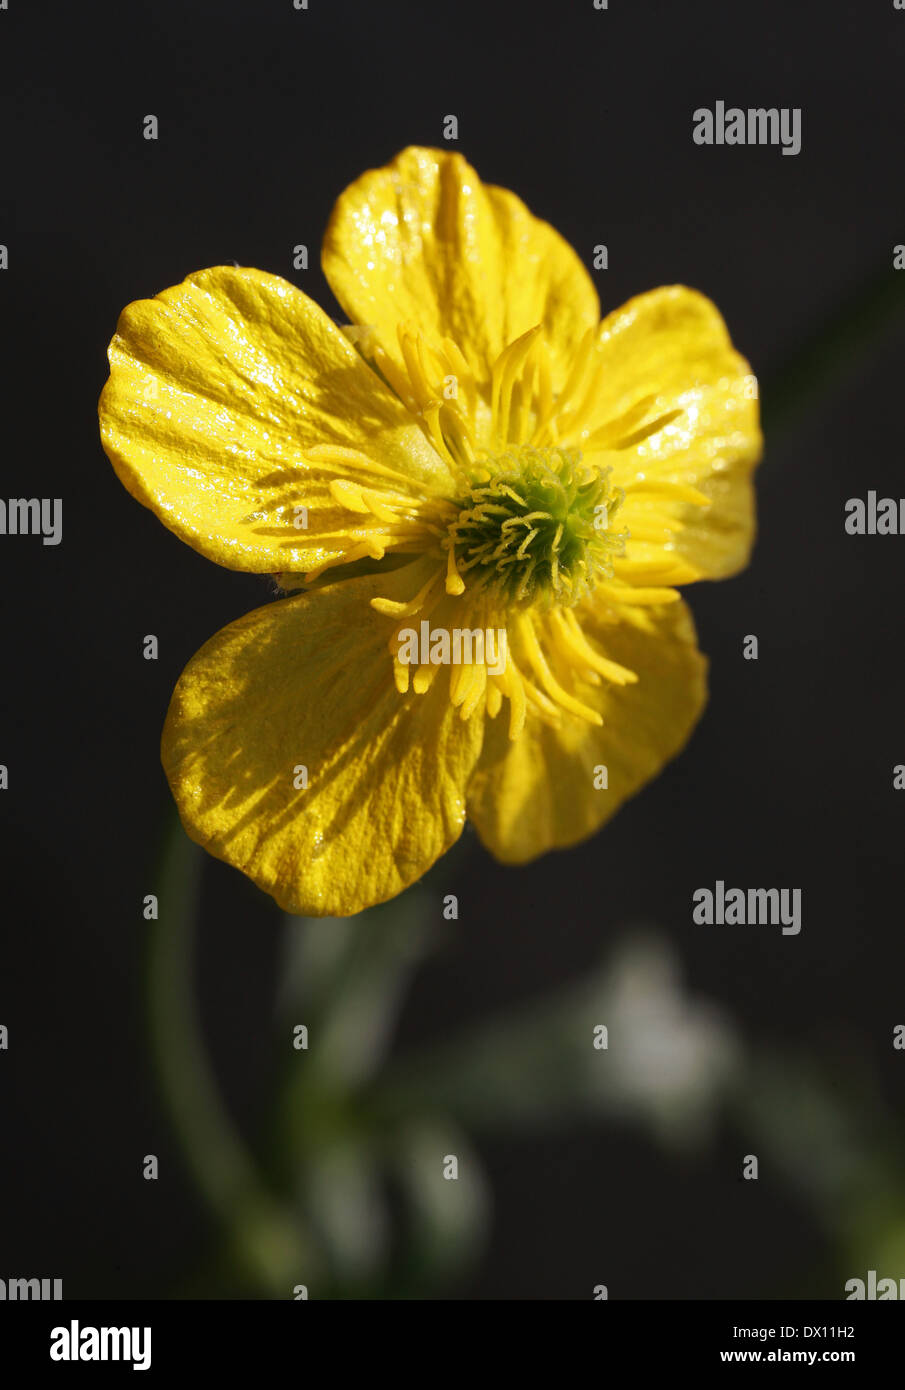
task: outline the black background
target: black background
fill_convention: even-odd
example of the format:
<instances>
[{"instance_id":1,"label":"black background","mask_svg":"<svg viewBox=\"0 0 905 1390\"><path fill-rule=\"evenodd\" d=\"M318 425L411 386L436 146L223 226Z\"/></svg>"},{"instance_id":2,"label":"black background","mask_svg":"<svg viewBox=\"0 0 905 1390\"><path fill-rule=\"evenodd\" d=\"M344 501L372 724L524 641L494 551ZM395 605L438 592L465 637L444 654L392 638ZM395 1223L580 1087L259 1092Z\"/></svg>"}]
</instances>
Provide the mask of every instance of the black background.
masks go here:
<instances>
[{"instance_id":1,"label":"black background","mask_svg":"<svg viewBox=\"0 0 905 1390\"><path fill-rule=\"evenodd\" d=\"M270 596L266 581L221 570L181 544L122 490L99 445L95 403L106 376L105 350L121 308L205 266L234 261L286 276L334 312L316 254L334 198L354 177L412 143L441 144L444 114L459 116L459 146L485 180L514 189L591 263L595 243L609 246L609 269L595 275L604 311L655 285L684 282L713 297L766 389L790 354L868 280L892 272L893 244L905 240L903 197L905 18L889 1L728 5L719 0L529 3L312 0L306 13L284 0L83 4L10 2L0 17L0 241L9 247L9 269L0 273L0 405L4 496L63 497L63 544L52 549L35 537L0 537L3 683L0 758L11 770L2 813L0 1016L12 1039L0 1065L0 1274L60 1274L70 1298L164 1294L209 1238L208 1219L178 1156L149 1074L140 1003L142 904L169 795L159 764L158 739L170 692L185 662L212 633ZM847 537L842 506L850 495L902 495L903 319L866 345L853 335L831 387L769 436L758 488L760 536L751 567L736 580L687 591L711 667L711 703L687 751L591 842L512 872L475 849L459 922L413 983L395 1044L401 1051L584 973L633 923L656 922L679 951L689 989L720 1002L752 1045L813 1056L841 1072L856 1063L901 1114L903 1062L891 1046L892 1024L903 1021L901 872L902 807L891 770L904 760L901 539ZM666 1158L639 1130L603 1122L481 1146L495 1200L486 1254L454 1291L467 1298L585 1298L601 1278L625 1297L764 1297L796 1290L838 1299L842 1288L805 1203L767 1173L757 1185L738 1181L745 1137L726 1131L705 1155ZM268 901L230 869L206 862L202 948L207 1033L235 1114L253 1130L275 1045L269 1030L279 924ZM689 895L715 881L801 886L805 924L799 937L694 927ZM791 159L775 148L700 148L692 142L692 110L715 103L802 108L802 153ZM144 1153L161 1155L162 1181L141 1181ZM160 637L160 661L142 660L143 634ZM308 244L312 268L293 272L292 247ZM741 659L746 633L759 635L759 661ZM159 141L141 138L145 113L159 116Z\"/></svg>"}]
</instances>

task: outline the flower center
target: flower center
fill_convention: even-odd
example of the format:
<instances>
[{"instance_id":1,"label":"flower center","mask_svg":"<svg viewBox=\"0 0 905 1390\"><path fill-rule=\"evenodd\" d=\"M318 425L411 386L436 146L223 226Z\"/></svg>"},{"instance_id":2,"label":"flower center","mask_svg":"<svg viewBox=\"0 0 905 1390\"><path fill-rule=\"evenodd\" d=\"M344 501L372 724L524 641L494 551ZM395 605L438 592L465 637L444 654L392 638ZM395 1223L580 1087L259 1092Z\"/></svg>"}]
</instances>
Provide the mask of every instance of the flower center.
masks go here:
<instances>
[{"instance_id":1,"label":"flower center","mask_svg":"<svg viewBox=\"0 0 905 1390\"><path fill-rule=\"evenodd\" d=\"M623 554L628 532L613 530L613 519L623 499L622 490L609 488L610 469L598 469L582 463L580 450L566 448L518 446L488 460L486 467L472 477L469 494L457 502L458 516L450 526L447 543L456 569L494 587L507 604L557 603L568 607L578 602L601 580L613 578L613 560Z\"/></svg>"}]
</instances>

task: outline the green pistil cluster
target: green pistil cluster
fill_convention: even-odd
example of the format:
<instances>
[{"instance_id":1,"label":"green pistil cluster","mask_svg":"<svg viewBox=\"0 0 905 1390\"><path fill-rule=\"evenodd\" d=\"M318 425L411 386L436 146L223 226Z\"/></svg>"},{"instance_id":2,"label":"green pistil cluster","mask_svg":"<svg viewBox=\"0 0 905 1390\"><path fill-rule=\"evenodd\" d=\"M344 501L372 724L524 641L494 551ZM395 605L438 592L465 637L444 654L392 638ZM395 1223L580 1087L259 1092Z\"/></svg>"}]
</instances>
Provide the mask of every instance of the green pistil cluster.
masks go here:
<instances>
[{"instance_id":1,"label":"green pistil cluster","mask_svg":"<svg viewBox=\"0 0 905 1390\"><path fill-rule=\"evenodd\" d=\"M580 451L570 449L521 447L487 461L488 480L474 482L450 530L458 569L495 586L502 601L513 604L557 603L568 606L580 601L599 581L613 577L613 560L623 554L628 532L613 530L613 520L624 497L620 489L609 489L609 470L598 470L582 464Z\"/></svg>"}]
</instances>

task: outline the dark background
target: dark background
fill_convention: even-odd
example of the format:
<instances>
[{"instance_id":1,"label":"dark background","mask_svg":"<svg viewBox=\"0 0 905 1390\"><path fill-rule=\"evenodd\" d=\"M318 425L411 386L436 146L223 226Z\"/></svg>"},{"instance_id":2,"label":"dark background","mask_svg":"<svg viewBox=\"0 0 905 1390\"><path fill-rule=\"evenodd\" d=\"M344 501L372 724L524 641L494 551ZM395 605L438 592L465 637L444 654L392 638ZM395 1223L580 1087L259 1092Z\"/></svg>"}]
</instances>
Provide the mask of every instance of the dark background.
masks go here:
<instances>
[{"instance_id":1,"label":"dark background","mask_svg":"<svg viewBox=\"0 0 905 1390\"><path fill-rule=\"evenodd\" d=\"M306 13L284 0L83 4L12 1L0 17L0 239L10 250L0 281L0 407L4 496L63 497L63 544L52 549L35 537L0 537L3 678L0 759L11 769L2 814L0 1017L11 1037L0 1057L0 1275L61 1275L68 1297L165 1295L211 1240L211 1224L174 1141L147 1063L141 984L145 926L141 913L169 800L157 746L169 695L182 666L212 633L270 596L265 581L220 570L179 542L122 490L99 445L95 403L106 376L105 350L121 309L205 266L234 261L285 276L335 311L318 266L318 245L335 197L354 177L412 143L441 144L443 115L459 116L459 148L486 180L515 190L590 262L597 242L609 246L609 270L595 274L604 311L657 284L684 282L713 297L769 396L785 362L861 287L886 275L893 294L892 246L905 238L903 195L905 16L883 2L728 5L721 0L546 3L311 0ZM687 591L711 668L711 703L687 751L590 843L514 872L474 848L457 923L413 980L394 1044L401 1053L583 975L635 923L654 923L678 951L688 989L721 1005L750 1047L817 1061L832 1077L855 1065L901 1118L904 1062L891 1045L892 1025L905 1021L901 899L903 793L893 792L892 766L903 761L902 539L847 537L842 504L850 496L902 494L904 315L867 341L853 332L832 380L769 433L758 489L760 536L751 567L738 579ZM664 1152L636 1125L599 1120L478 1144L494 1197L485 1251L452 1291L466 1298L586 1298L601 1279L615 1298L841 1296L841 1281L806 1197L766 1170L757 1184L738 1180L748 1138L724 1124L710 1147L685 1157ZM267 900L225 865L205 861L200 964L206 1033L233 1112L250 1133L266 1105L280 921ZM802 887L802 935L693 926L690 893L715 881ZM692 110L715 103L802 108L802 150L699 147L692 142ZM141 1156L161 1155L161 1181L142 1181ZM307 243L312 268L292 271L292 246ZM142 660L143 634L158 634L160 661ZM759 661L741 659L745 634L759 636ZM156 144L141 138L145 113L161 122Z\"/></svg>"}]
</instances>

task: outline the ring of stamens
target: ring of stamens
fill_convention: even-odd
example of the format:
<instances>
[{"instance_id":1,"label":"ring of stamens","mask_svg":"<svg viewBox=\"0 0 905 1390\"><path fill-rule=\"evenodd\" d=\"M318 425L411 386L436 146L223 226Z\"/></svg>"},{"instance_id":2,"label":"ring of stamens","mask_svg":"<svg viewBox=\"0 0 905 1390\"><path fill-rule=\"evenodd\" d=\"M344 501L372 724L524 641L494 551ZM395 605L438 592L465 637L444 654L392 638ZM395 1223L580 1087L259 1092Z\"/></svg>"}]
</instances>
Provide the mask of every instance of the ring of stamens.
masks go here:
<instances>
[{"instance_id":1,"label":"ring of stamens","mask_svg":"<svg viewBox=\"0 0 905 1390\"><path fill-rule=\"evenodd\" d=\"M463 720L483 708L492 719L509 700L509 738L519 738L528 716L556 726L567 715L599 726L603 717L586 700L591 686L633 684L639 676L606 656L583 632L577 606L595 587L603 604L660 605L679 599L677 590L661 586L676 564L624 553L629 531L615 523L625 494L610 484L610 469L584 462L580 449L593 456L632 449L673 424L681 408L659 409L656 395L643 396L601 423L591 424L604 370L596 352L596 329L587 329L564 381L554 390L552 357L540 324L516 338L500 352L487 379L449 337L430 342L414 327L400 324L396 359L369 329L348 330L356 346L420 424L428 440L448 468L454 487L443 496L419 494L407 477L354 450L327 444L307 451L306 464L318 470L334 507L350 516L349 525L333 520L316 537L326 557L303 577L309 583L335 567L403 558L406 553L436 553L439 567L407 602L373 597L371 607L394 621L387 642L399 694L426 695L439 672L436 664L411 667L399 658L401 634L414 621L431 627L505 628L509 639L504 668L496 673L479 660L451 668L448 695ZM625 492L707 507L709 498L687 483L637 474ZM673 508L647 508L634 542L672 536L678 523Z\"/></svg>"}]
</instances>

